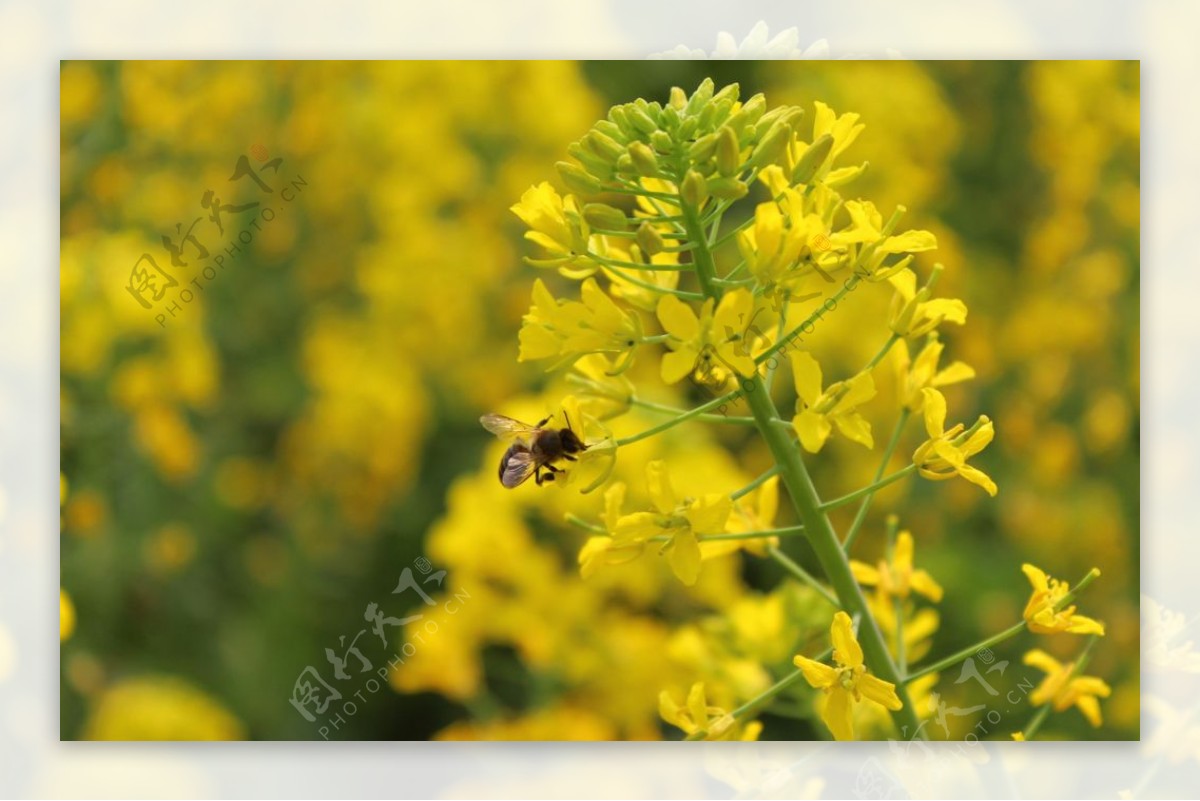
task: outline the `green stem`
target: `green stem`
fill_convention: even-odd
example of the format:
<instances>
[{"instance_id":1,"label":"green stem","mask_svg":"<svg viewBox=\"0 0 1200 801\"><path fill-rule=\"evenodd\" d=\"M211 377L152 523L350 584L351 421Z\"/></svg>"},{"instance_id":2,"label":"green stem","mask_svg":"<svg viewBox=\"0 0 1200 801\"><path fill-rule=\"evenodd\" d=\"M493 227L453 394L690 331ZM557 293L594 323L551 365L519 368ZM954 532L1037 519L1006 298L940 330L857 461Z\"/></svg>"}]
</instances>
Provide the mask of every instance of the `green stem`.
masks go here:
<instances>
[{"instance_id":1,"label":"green stem","mask_svg":"<svg viewBox=\"0 0 1200 801\"><path fill-rule=\"evenodd\" d=\"M781 338L754 360L760 364L769 359L771 355L789 345L798 338L801 331L807 326L811 326L822 316L831 312L822 304L803 322L791 330L786 336ZM843 287L830 298L836 303L852 290L843 282Z\"/></svg>"},{"instance_id":2,"label":"green stem","mask_svg":"<svg viewBox=\"0 0 1200 801\"><path fill-rule=\"evenodd\" d=\"M785 290L782 298L780 314L776 334L776 342L781 341L785 331L788 308L791 293ZM769 393L772 389L776 373L781 360L775 360L771 366L769 366L766 378L766 386Z\"/></svg>"},{"instance_id":3,"label":"green stem","mask_svg":"<svg viewBox=\"0 0 1200 801\"><path fill-rule=\"evenodd\" d=\"M907 684L923 676L942 671L959 663L985 649L990 648L1016 635L1025 629L1027 623L1023 620L997 634L959 651L941 660L906 675L902 681Z\"/></svg>"},{"instance_id":4,"label":"green stem","mask_svg":"<svg viewBox=\"0 0 1200 801\"><path fill-rule=\"evenodd\" d=\"M585 530L595 533L602 534L609 534L606 528L589 522L572 513L565 514L565 520L570 523Z\"/></svg>"},{"instance_id":5,"label":"green stem","mask_svg":"<svg viewBox=\"0 0 1200 801\"><path fill-rule=\"evenodd\" d=\"M756 489L771 478L779 473L779 467L775 465L741 489L731 494L731 499L735 501L743 497ZM753 422L753 418L749 418Z\"/></svg>"},{"instance_id":6,"label":"green stem","mask_svg":"<svg viewBox=\"0 0 1200 801\"><path fill-rule=\"evenodd\" d=\"M719 299L722 293L720 287L714 283L716 276L715 261L711 250L707 244L707 240L696 210L686 203L680 197L678 201L684 218L684 226L690 240L698 246L692 255L703 296L709 298Z\"/></svg>"},{"instance_id":7,"label":"green stem","mask_svg":"<svg viewBox=\"0 0 1200 801\"><path fill-rule=\"evenodd\" d=\"M867 372L873 369L886 355L894 344L901 338L893 332L886 342L861 372Z\"/></svg>"},{"instance_id":8,"label":"green stem","mask_svg":"<svg viewBox=\"0 0 1200 801\"><path fill-rule=\"evenodd\" d=\"M880 489L889 485L916 472L917 468L916 464L911 464L879 480L876 480L873 484L822 504L819 510L823 512L850 503L862 497L872 495Z\"/></svg>"},{"instance_id":9,"label":"green stem","mask_svg":"<svg viewBox=\"0 0 1200 801\"><path fill-rule=\"evenodd\" d=\"M590 234L597 235L631 239L638 237L636 230L619 230L590 227ZM659 231L660 235L665 239L686 241L686 234L672 231ZM635 218L632 222L674 221L678 221L678 217L674 220L657 220L642 218Z\"/></svg>"},{"instance_id":10,"label":"green stem","mask_svg":"<svg viewBox=\"0 0 1200 801\"><path fill-rule=\"evenodd\" d=\"M682 299L697 301L704 300L705 296L698 293L659 286L628 275L620 268L609 265L604 265L605 269L615 274L621 280L652 292L665 295L673 295Z\"/></svg>"},{"instance_id":11,"label":"green stem","mask_svg":"<svg viewBox=\"0 0 1200 801\"><path fill-rule=\"evenodd\" d=\"M1048 715L1051 709L1051 703L1048 702L1037 710L1033 717L1022 732L1022 735L1026 741L1030 740L1037 732L1041 727Z\"/></svg>"},{"instance_id":12,"label":"green stem","mask_svg":"<svg viewBox=\"0 0 1200 801\"><path fill-rule=\"evenodd\" d=\"M904 630L905 619L904 598L897 596L893 599L894 605L896 653L896 661L898 669L902 675L907 672L907 660ZM887 558L889 563L894 563L895 542L898 528L898 518L892 514L887 521Z\"/></svg>"},{"instance_id":13,"label":"green stem","mask_svg":"<svg viewBox=\"0 0 1200 801\"><path fill-rule=\"evenodd\" d=\"M877 677L895 685L903 707L896 714L901 730L920 732L919 721L877 624L869 609L866 599L852 573L840 543L826 514L799 451L781 428L773 424L779 417L760 376L756 375L751 380L746 396L752 411L759 424L759 429L781 470L781 477L807 531L808 539L839 601L839 606L849 614L860 619L859 640L868 664Z\"/></svg>"},{"instance_id":14,"label":"green stem","mask_svg":"<svg viewBox=\"0 0 1200 801\"><path fill-rule=\"evenodd\" d=\"M664 265L649 263L634 262L612 258L589 252L586 257L604 266L612 268L624 268L651 271L682 272L690 272L693 268L692 264L670 265Z\"/></svg>"},{"instance_id":15,"label":"green stem","mask_svg":"<svg viewBox=\"0 0 1200 801\"><path fill-rule=\"evenodd\" d=\"M714 399L661 424L634 435L614 441L615 446L620 447L632 444L667 430L681 423L699 416L710 410L734 401L740 396L741 391L737 390Z\"/></svg>"},{"instance_id":16,"label":"green stem","mask_svg":"<svg viewBox=\"0 0 1200 801\"><path fill-rule=\"evenodd\" d=\"M736 226L731 230L710 244L710 248L715 249L722 246L739 233L755 223L755 218L752 216Z\"/></svg>"},{"instance_id":17,"label":"green stem","mask_svg":"<svg viewBox=\"0 0 1200 801\"><path fill-rule=\"evenodd\" d=\"M800 536L804 534L804 526L795 526L747 532L740 532L697 536L698 542L733 541L763 539L773 537ZM668 542L672 537L662 536L651 537L648 541L657 542Z\"/></svg>"},{"instance_id":18,"label":"green stem","mask_svg":"<svg viewBox=\"0 0 1200 801\"><path fill-rule=\"evenodd\" d=\"M756 425L753 417L726 416L718 414L701 414L696 417L697 421L720 423L725 423L741 425ZM644 409L668 414L681 415L687 413L686 410L635 398L630 398L630 404Z\"/></svg>"},{"instance_id":19,"label":"green stem","mask_svg":"<svg viewBox=\"0 0 1200 801\"><path fill-rule=\"evenodd\" d=\"M768 552L783 568L801 581L815 590L826 600L837 609L841 608L837 598L801 566L777 548L772 546L768 548Z\"/></svg>"},{"instance_id":20,"label":"green stem","mask_svg":"<svg viewBox=\"0 0 1200 801\"><path fill-rule=\"evenodd\" d=\"M901 437L904 428L911 414L909 407L904 407L897 422L885 451L883 457L872 482L877 482L881 480ZM844 540L843 550L849 553L859 534L874 496L874 491L864 498Z\"/></svg>"}]
</instances>

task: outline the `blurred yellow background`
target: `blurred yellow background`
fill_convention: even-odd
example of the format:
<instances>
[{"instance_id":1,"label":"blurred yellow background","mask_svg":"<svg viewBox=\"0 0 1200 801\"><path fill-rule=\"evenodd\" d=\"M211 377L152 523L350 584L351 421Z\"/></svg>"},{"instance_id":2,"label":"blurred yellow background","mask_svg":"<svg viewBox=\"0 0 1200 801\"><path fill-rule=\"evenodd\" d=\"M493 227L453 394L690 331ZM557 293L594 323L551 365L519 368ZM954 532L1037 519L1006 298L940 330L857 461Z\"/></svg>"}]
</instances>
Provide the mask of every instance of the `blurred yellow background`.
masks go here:
<instances>
[{"instance_id":1,"label":"blurred yellow background","mask_svg":"<svg viewBox=\"0 0 1200 801\"><path fill-rule=\"evenodd\" d=\"M883 515L894 510L918 540L918 558L946 589L932 655L959 649L1018 620L1029 589L1018 568L1028 560L1072 582L1094 565L1104 572L1081 603L1109 627L1087 671L1114 686L1098 732L1071 711L1046 723L1047 737L1125 739L1138 736L1139 73L1135 62L419 63L63 62L61 76L62 590L62 737L116 739L676 738L658 717L658 694L704 679L729 705L762 691L802 643L827 624L807 592L749 553L709 562L697 587L682 588L656 559L581 580L574 560L585 534L562 523L565 511L598 510L601 499L551 487L503 491L494 474L501 447L477 424L480 413L497 410L532 422L546 415L565 391L561 381L517 360L517 332L534 277L545 277L559 296L570 283L528 268L512 205L611 104L695 87L704 76L810 109L815 99L861 115L866 127L850 154L872 166L850 192L910 209L904 224L936 232L945 269L938 293L968 302L968 325L942 333L949 350L976 367L977 381L947 390L952 405L996 420L997 443L978 459L1001 487L994 501L963 482L899 484L879 494L855 555L872 562L882 553ZM728 492L768 466L765 448L734 433L689 426L629 448L616 474L639 489L645 460L668 454L681 482ZM326 648L340 655L363 626L362 653L386 680L375 689L350 681L364 695L338 725L306 719L289 700L306 665L332 678ZM836 363L861 364L878 346L853 334L886 311L888 298L862 296L823 323L813 350ZM814 471L830 496L858 488L878 457L835 442ZM146 310L128 288L144 252L194 297L168 313L174 290ZM391 590L420 557L449 572L442 586L425 585L435 605ZM765 740L824 736L811 719L765 716ZM381 645L363 611L373 602L394 619L425 613ZM181 235L197 218L196 239L228 263L209 280ZM946 703L964 708L981 703L978 686L954 683L957 670L937 687ZM1022 675L1027 639L997 648L1013 687ZM209 189L230 209L258 201L254 209L222 212L219 231L202 202ZM707 395L685 384L663 402L689 406ZM1014 710L990 736L1021 728L1029 710ZM948 736L963 738L979 714L952 719ZM631 413L618 433L633 433L658 420ZM1066 660L1078 642L1036 642ZM175 267L162 237L183 246ZM631 376L656 374L648 359ZM801 547L792 556L816 570Z\"/></svg>"}]
</instances>

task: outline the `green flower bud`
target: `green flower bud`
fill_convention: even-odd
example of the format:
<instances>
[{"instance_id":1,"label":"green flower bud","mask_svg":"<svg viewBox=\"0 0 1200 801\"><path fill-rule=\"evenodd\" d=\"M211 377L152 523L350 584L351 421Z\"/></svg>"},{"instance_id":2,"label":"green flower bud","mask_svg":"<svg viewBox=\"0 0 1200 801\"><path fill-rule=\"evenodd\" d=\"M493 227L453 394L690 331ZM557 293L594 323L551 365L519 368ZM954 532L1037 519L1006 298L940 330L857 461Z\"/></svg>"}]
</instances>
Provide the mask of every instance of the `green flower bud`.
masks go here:
<instances>
[{"instance_id":1,"label":"green flower bud","mask_svg":"<svg viewBox=\"0 0 1200 801\"><path fill-rule=\"evenodd\" d=\"M601 180L607 180L612 177L613 169L612 164L601 158L585 147L579 142L575 142L567 147L567 153L579 161L585 170Z\"/></svg>"},{"instance_id":2,"label":"green flower bud","mask_svg":"<svg viewBox=\"0 0 1200 801\"><path fill-rule=\"evenodd\" d=\"M709 197L706 180L697 170L689 170L685 176L680 191L681 197L686 204L694 209L701 209Z\"/></svg>"},{"instance_id":3,"label":"green flower bud","mask_svg":"<svg viewBox=\"0 0 1200 801\"><path fill-rule=\"evenodd\" d=\"M735 82L727 85L714 95L713 100L714 103L727 100L731 102L735 102L739 99L740 88L739 84Z\"/></svg>"},{"instance_id":4,"label":"green flower bud","mask_svg":"<svg viewBox=\"0 0 1200 801\"><path fill-rule=\"evenodd\" d=\"M672 87L670 91L669 105L678 111L682 111L687 106L687 96L683 89L679 87Z\"/></svg>"},{"instance_id":5,"label":"green flower bud","mask_svg":"<svg viewBox=\"0 0 1200 801\"><path fill-rule=\"evenodd\" d=\"M805 184L810 182L824 163L831 152L834 142L833 137L826 132L816 139L803 153L792 174L792 183Z\"/></svg>"},{"instance_id":6,"label":"green flower bud","mask_svg":"<svg viewBox=\"0 0 1200 801\"><path fill-rule=\"evenodd\" d=\"M628 138L621 130L619 126L614 122L606 119L595 122L594 129L622 143L626 142Z\"/></svg>"},{"instance_id":7,"label":"green flower bud","mask_svg":"<svg viewBox=\"0 0 1200 801\"><path fill-rule=\"evenodd\" d=\"M589 226L600 229L616 231L623 231L627 230L629 220L625 213L615 207L601 203L590 203L583 206L583 218Z\"/></svg>"},{"instance_id":8,"label":"green flower bud","mask_svg":"<svg viewBox=\"0 0 1200 801\"><path fill-rule=\"evenodd\" d=\"M638 174L648 177L653 177L659 175L659 166L654 151L643 142L634 142L629 146L628 153Z\"/></svg>"},{"instance_id":9,"label":"green flower bud","mask_svg":"<svg viewBox=\"0 0 1200 801\"><path fill-rule=\"evenodd\" d=\"M793 134L791 126L779 118L770 128L767 133L759 142L748 162L752 166L760 169L780 160L784 154Z\"/></svg>"},{"instance_id":10,"label":"green flower bud","mask_svg":"<svg viewBox=\"0 0 1200 801\"><path fill-rule=\"evenodd\" d=\"M725 124L732 128L740 138L748 129L752 129L765 110L765 99L760 95L755 95L739 109L730 115Z\"/></svg>"},{"instance_id":11,"label":"green flower bud","mask_svg":"<svg viewBox=\"0 0 1200 801\"><path fill-rule=\"evenodd\" d=\"M625 106L628 117L631 123L636 129L644 134L650 134L658 130L658 123L644 110L636 105L630 104Z\"/></svg>"},{"instance_id":12,"label":"green flower bud","mask_svg":"<svg viewBox=\"0 0 1200 801\"><path fill-rule=\"evenodd\" d=\"M712 98L714 90L714 83L711 78L706 77L701 83L689 99L686 109L686 113L693 115L698 114L701 110Z\"/></svg>"},{"instance_id":13,"label":"green flower bud","mask_svg":"<svg viewBox=\"0 0 1200 801\"><path fill-rule=\"evenodd\" d=\"M613 162L625 152L621 144L598 130L593 130L584 138L587 145L598 155L608 161Z\"/></svg>"},{"instance_id":14,"label":"green flower bud","mask_svg":"<svg viewBox=\"0 0 1200 801\"><path fill-rule=\"evenodd\" d=\"M799 121L803 116L803 109L796 107L778 107L762 115L755 125L755 136L760 139L764 137L777 122L782 122L795 128Z\"/></svg>"},{"instance_id":15,"label":"green flower bud","mask_svg":"<svg viewBox=\"0 0 1200 801\"><path fill-rule=\"evenodd\" d=\"M626 140L635 139L639 138L637 129L633 124L623 106L613 106L609 112L609 117L618 127L623 134Z\"/></svg>"},{"instance_id":16,"label":"green flower bud","mask_svg":"<svg viewBox=\"0 0 1200 801\"><path fill-rule=\"evenodd\" d=\"M601 184L599 180L574 163L560 161L555 164L564 185L572 192L583 195L598 194L601 190Z\"/></svg>"},{"instance_id":17,"label":"green flower bud","mask_svg":"<svg viewBox=\"0 0 1200 801\"><path fill-rule=\"evenodd\" d=\"M643 222L639 227L637 231L636 238L638 245L647 256L652 256L658 253L662 252L665 244L663 238L656 228L647 222Z\"/></svg>"},{"instance_id":18,"label":"green flower bud","mask_svg":"<svg viewBox=\"0 0 1200 801\"><path fill-rule=\"evenodd\" d=\"M723 126L718 133L717 138L716 159L718 170L722 176L731 176L739 170L740 150L737 136L729 126Z\"/></svg>"},{"instance_id":19,"label":"green flower bud","mask_svg":"<svg viewBox=\"0 0 1200 801\"><path fill-rule=\"evenodd\" d=\"M703 136L698 139L690 146L688 154L690 158L693 162L704 162L713 157L716 151L718 138L716 133L711 133Z\"/></svg>"},{"instance_id":20,"label":"green flower bud","mask_svg":"<svg viewBox=\"0 0 1200 801\"><path fill-rule=\"evenodd\" d=\"M699 127L699 122L697 118L693 117L687 117L680 125L676 133L678 141L686 141L694 136Z\"/></svg>"},{"instance_id":21,"label":"green flower bud","mask_svg":"<svg viewBox=\"0 0 1200 801\"><path fill-rule=\"evenodd\" d=\"M671 153L675 151L675 144L670 135L663 131L654 131L650 136L650 142L657 151L663 153Z\"/></svg>"},{"instance_id":22,"label":"green flower bud","mask_svg":"<svg viewBox=\"0 0 1200 801\"><path fill-rule=\"evenodd\" d=\"M617 172L623 175L631 175L636 173L636 168L629 154L623 153L618 158L615 165Z\"/></svg>"},{"instance_id":23,"label":"green flower bud","mask_svg":"<svg viewBox=\"0 0 1200 801\"><path fill-rule=\"evenodd\" d=\"M721 200L737 200L747 195L749 191L747 184L733 177L721 177L707 182L708 191L712 196Z\"/></svg>"},{"instance_id":24,"label":"green flower bud","mask_svg":"<svg viewBox=\"0 0 1200 801\"><path fill-rule=\"evenodd\" d=\"M667 106L662 113L662 126L668 130L672 131L677 130L680 123L680 117L678 111L671 106Z\"/></svg>"}]
</instances>

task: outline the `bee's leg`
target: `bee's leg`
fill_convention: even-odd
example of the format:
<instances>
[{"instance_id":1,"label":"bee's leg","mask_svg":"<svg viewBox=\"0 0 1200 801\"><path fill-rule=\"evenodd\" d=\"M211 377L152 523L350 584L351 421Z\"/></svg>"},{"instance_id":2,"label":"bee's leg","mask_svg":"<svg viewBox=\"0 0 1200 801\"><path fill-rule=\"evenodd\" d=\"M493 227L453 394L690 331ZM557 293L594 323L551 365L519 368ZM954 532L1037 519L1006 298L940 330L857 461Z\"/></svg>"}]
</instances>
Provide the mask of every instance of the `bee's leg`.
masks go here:
<instances>
[{"instance_id":1,"label":"bee's leg","mask_svg":"<svg viewBox=\"0 0 1200 801\"><path fill-rule=\"evenodd\" d=\"M568 461L574 462L578 460L573 456L569 454L563 454L563 458Z\"/></svg>"},{"instance_id":2,"label":"bee's leg","mask_svg":"<svg viewBox=\"0 0 1200 801\"><path fill-rule=\"evenodd\" d=\"M543 477L541 473L540 468L535 468L534 474L535 478L535 483L539 486L541 486L543 482Z\"/></svg>"},{"instance_id":3,"label":"bee's leg","mask_svg":"<svg viewBox=\"0 0 1200 801\"><path fill-rule=\"evenodd\" d=\"M548 464L544 465L544 469L548 471L552 474L555 473L562 472L561 468L558 468L553 465Z\"/></svg>"},{"instance_id":4,"label":"bee's leg","mask_svg":"<svg viewBox=\"0 0 1200 801\"><path fill-rule=\"evenodd\" d=\"M555 479L555 473L547 473L544 477L545 482L553 482Z\"/></svg>"}]
</instances>

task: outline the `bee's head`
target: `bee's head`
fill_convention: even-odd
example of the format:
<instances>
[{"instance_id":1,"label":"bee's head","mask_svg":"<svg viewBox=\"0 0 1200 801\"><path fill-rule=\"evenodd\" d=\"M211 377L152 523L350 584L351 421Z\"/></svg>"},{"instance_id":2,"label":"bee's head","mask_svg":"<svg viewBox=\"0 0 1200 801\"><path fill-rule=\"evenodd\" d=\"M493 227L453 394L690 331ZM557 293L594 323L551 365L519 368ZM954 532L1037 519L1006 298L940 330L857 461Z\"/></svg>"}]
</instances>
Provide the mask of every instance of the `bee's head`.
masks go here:
<instances>
[{"instance_id":1,"label":"bee's head","mask_svg":"<svg viewBox=\"0 0 1200 801\"><path fill-rule=\"evenodd\" d=\"M564 428L559 432L562 448L567 454L581 452L587 449L587 446L571 428Z\"/></svg>"}]
</instances>

